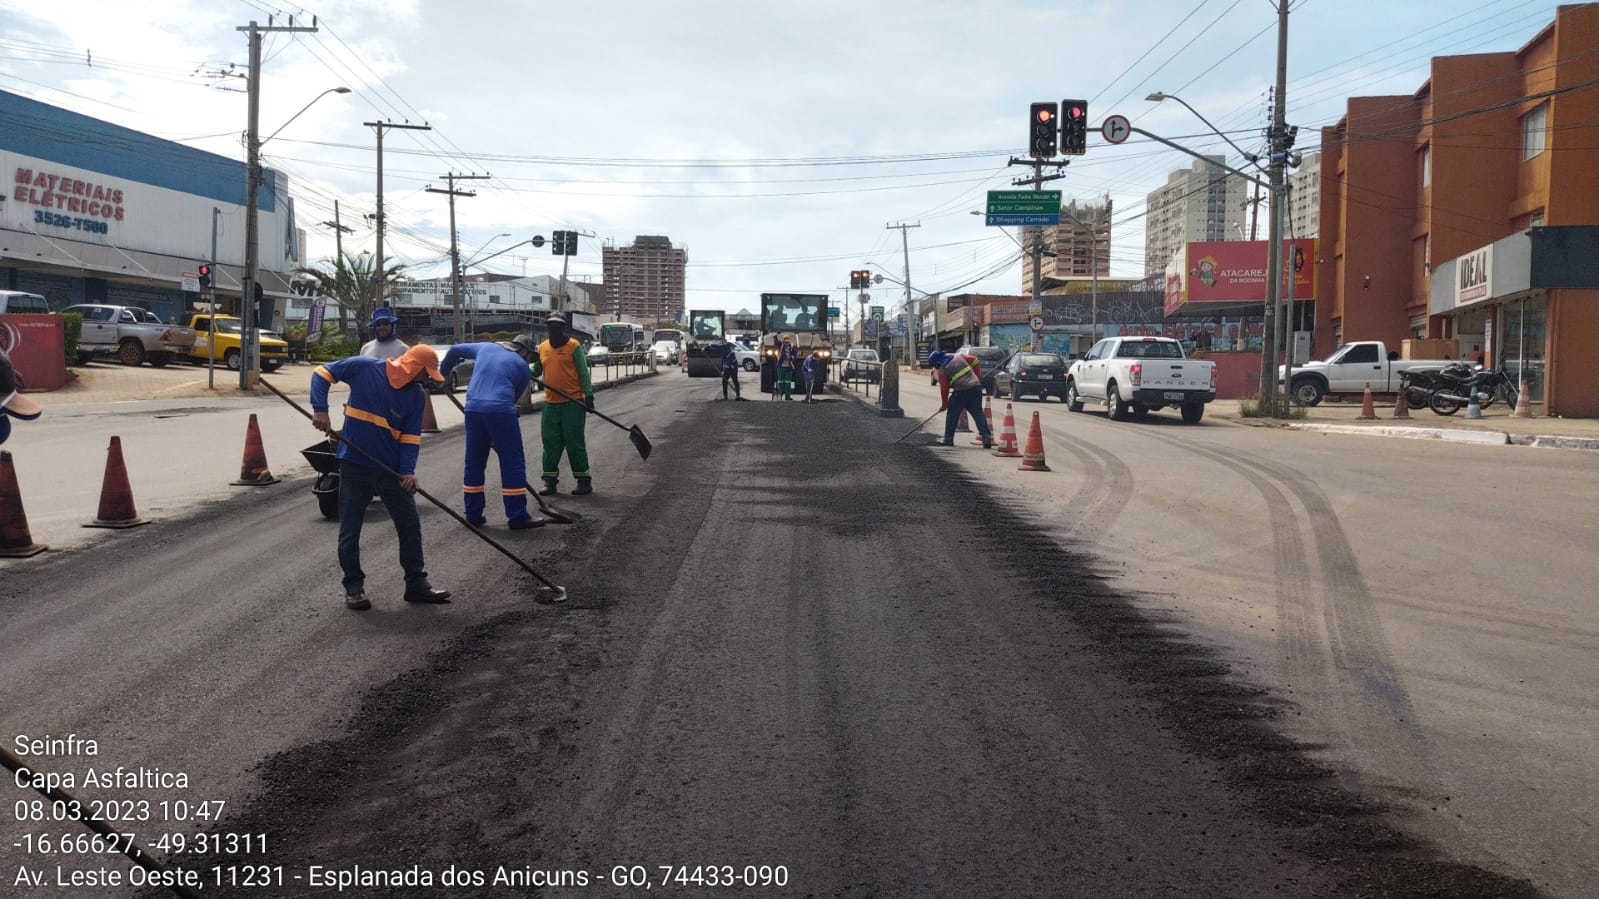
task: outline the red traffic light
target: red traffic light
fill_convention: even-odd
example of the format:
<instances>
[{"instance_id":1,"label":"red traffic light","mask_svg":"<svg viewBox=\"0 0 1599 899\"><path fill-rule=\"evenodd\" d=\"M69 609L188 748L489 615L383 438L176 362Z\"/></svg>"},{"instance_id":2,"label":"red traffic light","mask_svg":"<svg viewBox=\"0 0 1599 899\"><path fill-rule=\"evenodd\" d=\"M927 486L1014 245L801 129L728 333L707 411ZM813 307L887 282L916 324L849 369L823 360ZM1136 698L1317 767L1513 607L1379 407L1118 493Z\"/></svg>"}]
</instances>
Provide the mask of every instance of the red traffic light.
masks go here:
<instances>
[{"instance_id":1,"label":"red traffic light","mask_svg":"<svg viewBox=\"0 0 1599 899\"><path fill-rule=\"evenodd\" d=\"M198 274L203 277L211 275L211 267L207 264L203 264L198 267Z\"/></svg>"},{"instance_id":2,"label":"red traffic light","mask_svg":"<svg viewBox=\"0 0 1599 899\"><path fill-rule=\"evenodd\" d=\"M1070 105L1065 107L1065 115L1069 118L1075 120L1080 119L1084 116L1086 111L1082 105Z\"/></svg>"},{"instance_id":3,"label":"red traffic light","mask_svg":"<svg viewBox=\"0 0 1599 899\"><path fill-rule=\"evenodd\" d=\"M1041 108L1036 111L1037 119L1040 123L1047 123L1053 118L1054 114L1053 110L1046 108Z\"/></svg>"}]
</instances>

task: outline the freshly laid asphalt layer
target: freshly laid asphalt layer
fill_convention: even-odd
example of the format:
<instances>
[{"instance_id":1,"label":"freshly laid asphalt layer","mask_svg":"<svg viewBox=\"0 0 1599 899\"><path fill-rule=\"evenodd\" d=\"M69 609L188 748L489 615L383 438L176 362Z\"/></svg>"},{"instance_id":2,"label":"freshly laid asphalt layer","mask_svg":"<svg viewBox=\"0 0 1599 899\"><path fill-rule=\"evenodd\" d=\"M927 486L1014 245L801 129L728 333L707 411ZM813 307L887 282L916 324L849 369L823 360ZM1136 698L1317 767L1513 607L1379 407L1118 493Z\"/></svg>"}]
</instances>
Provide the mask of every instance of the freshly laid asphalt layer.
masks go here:
<instances>
[{"instance_id":1,"label":"freshly laid asphalt layer","mask_svg":"<svg viewBox=\"0 0 1599 899\"><path fill-rule=\"evenodd\" d=\"M1272 726L1292 705L1231 675L1222 660L1112 591L1085 559L1036 534L1026 518L943 460L926 435L892 444L914 422L879 419L852 401L719 403L704 389L687 394L673 426L651 434L653 483L619 515L591 515L560 531L559 558L571 599L562 605L533 603L470 628L415 668L370 688L344 734L275 755L261 766L262 793L226 823L228 831L270 833L272 865L431 871L433 887L350 887L351 896L622 896L646 892L612 878L642 870L656 893L791 896L1315 896L1515 897L1540 895L1529 885L1445 856L1407 835L1398 813L1337 786L1333 774ZM782 867L785 884L711 886L697 865L760 877ZM205 892L229 897L334 895L303 884ZM483 885L440 886L447 869L482 873ZM500 589L534 597L532 578L501 573ZM571 885L493 886L496 873ZM222 855L184 860L193 870L239 862Z\"/></svg>"}]
</instances>

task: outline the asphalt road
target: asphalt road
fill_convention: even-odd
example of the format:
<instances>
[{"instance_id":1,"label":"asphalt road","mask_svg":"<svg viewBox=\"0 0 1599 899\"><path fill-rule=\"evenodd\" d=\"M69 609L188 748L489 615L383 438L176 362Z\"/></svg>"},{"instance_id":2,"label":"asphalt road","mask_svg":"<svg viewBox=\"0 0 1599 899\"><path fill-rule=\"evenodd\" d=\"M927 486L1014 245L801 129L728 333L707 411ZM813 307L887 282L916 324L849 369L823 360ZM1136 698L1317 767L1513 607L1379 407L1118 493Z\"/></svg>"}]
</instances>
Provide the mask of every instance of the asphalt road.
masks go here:
<instances>
[{"instance_id":1,"label":"asphalt road","mask_svg":"<svg viewBox=\"0 0 1599 899\"><path fill-rule=\"evenodd\" d=\"M0 734L94 737L100 756L48 760L64 769L145 765L188 774L187 791L90 791L87 795L228 800L218 831L270 834L270 851L243 860L285 867L283 887L222 889L221 895L332 895L305 879L312 865L428 871L435 885L392 895L527 895L518 887L437 888L451 869L587 881L539 895L635 895L615 875L647 876L656 890L703 896L708 876L784 880L736 892L809 896L1136 895L1536 895L1518 852L1483 848L1473 823L1435 829L1398 799L1436 801L1434 786L1471 788L1485 759L1534 747L1522 778L1556 789L1592 734L1566 693L1580 691L1593 640L1577 627L1562 635L1577 664L1552 683L1519 652L1438 685L1411 672L1440 664L1432 637L1395 626L1360 523L1369 505L1394 518L1393 500L1289 470L1276 434L1231 428L1117 430L1082 417L1052 425L1055 474L1025 473L976 449L889 445L910 423L877 419L852 401L716 403L713 385L672 374L600 394L604 410L649 432L657 450L641 463L621 432L591 421L598 494L559 503L584 515L579 525L498 536L572 590L565 606L534 604L530 580L439 512L423 508L434 581L458 592L450 607L407 607L376 588L393 544L375 507L366 544L372 613L350 614L339 603L331 524L320 521L304 481L253 492L55 559L6 568L0 674L13 701L0 708ZM1473 626L1455 608L1421 608L1426 625L1449 620L1490 648L1538 640L1535 608ZM1492 738L1518 745L1450 747L1434 732L1473 725L1497 703L1568 728L1554 737L1499 721ZM454 484L460 437L448 431L424 447L423 485ZM1554 466L1535 501L1581 502L1584 470ZM1520 820L1527 842L1592 839L1566 822ZM1538 886L1556 894L1585 877L1579 858L1556 858ZM1538 680L1519 697L1484 693L1508 668ZM1419 754L1422 771L1379 780L1386 759ZM21 824L0 821L0 856L15 863ZM1428 721L1434 693L1477 702ZM1523 570L1514 597L1564 576ZM198 871L227 858L208 852L182 861ZM1327 463L1360 455L1325 444ZM1333 538L1312 519L1334 512Z\"/></svg>"}]
</instances>

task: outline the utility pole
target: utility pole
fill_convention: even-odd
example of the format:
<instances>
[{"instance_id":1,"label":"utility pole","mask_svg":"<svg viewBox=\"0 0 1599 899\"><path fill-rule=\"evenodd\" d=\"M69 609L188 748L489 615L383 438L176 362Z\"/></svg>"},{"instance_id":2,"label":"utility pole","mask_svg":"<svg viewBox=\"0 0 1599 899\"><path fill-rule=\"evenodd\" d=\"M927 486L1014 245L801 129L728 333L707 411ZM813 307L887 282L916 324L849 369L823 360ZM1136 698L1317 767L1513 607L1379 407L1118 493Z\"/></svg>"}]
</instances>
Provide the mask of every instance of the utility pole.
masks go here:
<instances>
[{"instance_id":1,"label":"utility pole","mask_svg":"<svg viewBox=\"0 0 1599 899\"><path fill-rule=\"evenodd\" d=\"M386 282L384 248L385 219L384 213L383 166L383 137L386 129L395 129L427 131L432 129L429 125L415 125L407 123L396 123L384 121L363 122L363 126L375 128L377 157L376 180L376 252L372 277L374 304L381 301L381 292Z\"/></svg>"},{"instance_id":2,"label":"utility pole","mask_svg":"<svg viewBox=\"0 0 1599 899\"><path fill-rule=\"evenodd\" d=\"M902 246L904 257L905 314L908 326L912 318L912 311L911 278L909 268L908 243L908 229L920 227L919 223L912 225L902 224L896 225L886 225L885 230L898 229L902 231ZM911 328L907 326L904 338L906 343L905 359L909 360L913 358L910 341Z\"/></svg>"},{"instance_id":3,"label":"utility pole","mask_svg":"<svg viewBox=\"0 0 1599 899\"><path fill-rule=\"evenodd\" d=\"M1041 266L1043 235L1043 226L1035 226L1033 230L1031 295L1029 314L1034 316L1042 314L1041 283ZM1040 190L1043 183L1065 177L1061 171L1049 176L1043 176L1042 171L1044 165L1052 165L1061 169L1070 164L1070 160L1056 160L1037 158L1024 160L1012 157L1006 165L1031 165L1034 170L1032 177L1013 180L1013 185L1019 186L1031 183L1035 191ZM1032 331L1030 347L1035 352L1040 350L1042 337L1040 332Z\"/></svg>"},{"instance_id":4,"label":"utility pole","mask_svg":"<svg viewBox=\"0 0 1599 899\"><path fill-rule=\"evenodd\" d=\"M334 220L330 222L325 221L319 224L334 229L336 241L336 263L335 272L336 276L345 272L345 259L342 249L342 233L353 233L353 229L342 225L340 212L339 199L334 199ZM340 311L340 330L341 336L347 333L348 321L346 305L341 297L339 301Z\"/></svg>"},{"instance_id":5,"label":"utility pole","mask_svg":"<svg viewBox=\"0 0 1599 899\"><path fill-rule=\"evenodd\" d=\"M214 377L215 373L216 299L216 286L219 274L216 268L219 218L222 212L219 208L213 206L212 213L211 256L209 262L212 268L208 298L207 318L209 331L207 347L208 389L215 389Z\"/></svg>"},{"instance_id":6,"label":"utility pole","mask_svg":"<svg viewBox=\"0 0 1599 899\"><path fill-rule=\"evenodd\" d=\"M258 278L258 194L262 176L260 164L259 112L261 81L261 56L262 34L270 32L317 32L314 17L312 26L295 26L290 16L288 26L274 26L270 17L266 27L253 22L235 29L248 34L249 56L247 83L247 120L246 141L247 161L245 257L241 289L240 389L253 389L258 375L258 344L256 291Z\"/></svg>"},{"instance_id":7,"label":"utility pole","mask_svg":"<svg viewBox=\"0 0 1599 899\"><path fill-rule=\"evenodd\" d=\"M1269 254L1267 262L1267 296L1264 311L1260 400L1274 418L1283 415L1288 411L1279 400L1277 349L1277 310L1281 297L1283 242L1283 196L1284 170L1291 144L1285 119L1288 14L1290 0L1278 0L1278 36L1276 78L1271 126L1268 132L1270 200L1269 237Z\"/></svg>"},{"instance_id":8,"label":"utility pole","mask_svg":"<svg viewBox=\"0 0 1599 899\"><path fill-rule=\"evenodd\" d=\"M444 194L449 197L449 209L451 240L451 280L454 342L460 343L465 341L465 332L462 314L462 273L460 265L456 227L455 204L455 197L475 197L476 193L472 191L459 191L455 189L455 180L488 180L490 175L463 174L448 173L443 176L449 185L448 189L442 190L431 187L426 187L425 192Z\"/></svg>"}]
</instances>

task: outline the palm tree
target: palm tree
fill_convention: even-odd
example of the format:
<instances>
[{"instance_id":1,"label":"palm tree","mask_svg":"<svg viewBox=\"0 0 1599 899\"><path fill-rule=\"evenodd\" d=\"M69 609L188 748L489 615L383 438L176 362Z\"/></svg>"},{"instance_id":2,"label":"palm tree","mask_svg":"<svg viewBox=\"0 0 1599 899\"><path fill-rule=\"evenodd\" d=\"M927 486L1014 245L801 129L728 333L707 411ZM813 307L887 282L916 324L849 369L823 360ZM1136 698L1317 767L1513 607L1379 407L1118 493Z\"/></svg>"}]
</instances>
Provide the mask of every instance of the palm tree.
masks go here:
<instances>
[{"instance_id":1,"label":"palm tree","mask_svg":"<svg viewBox=\"0 0 1599 899\"><path fill-rule=\"evenodd\" d=\"M367 252L353 255L349 254L334 260L332 269L300 268L296 271L312 279L318 293L338 301L341 312L340 330L347 334L348 324L343 317L352 310L357 317L356 324L361 341L369 339L367 324L374 309L378 307L380 300L395 296L403 265L393 265L384 272L380 291L375 289L374 257Z\"/></svg>"}]
</instances>

